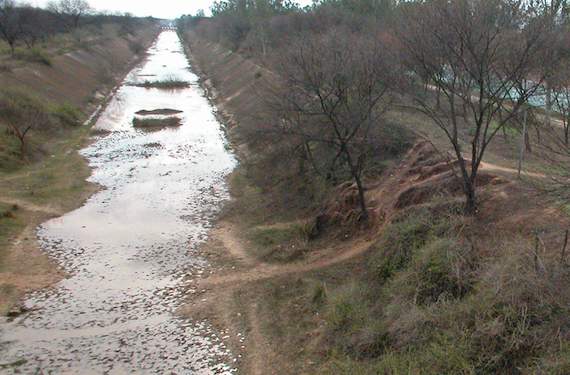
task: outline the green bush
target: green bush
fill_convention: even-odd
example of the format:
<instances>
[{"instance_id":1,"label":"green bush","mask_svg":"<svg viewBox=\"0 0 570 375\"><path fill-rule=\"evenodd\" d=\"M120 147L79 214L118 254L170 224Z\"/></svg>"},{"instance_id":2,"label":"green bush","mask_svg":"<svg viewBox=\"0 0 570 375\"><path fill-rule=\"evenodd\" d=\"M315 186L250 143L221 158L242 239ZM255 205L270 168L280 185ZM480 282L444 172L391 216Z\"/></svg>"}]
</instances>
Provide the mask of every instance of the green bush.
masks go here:
<instances>
[{"instance_id":1,"label":"green bush","mask_svg":"<svg viewBox=\"0 0 570 375\"><path fill-rule=\"evenodd\" d=\"M364 284L357 282L353 282L327 294L327 302L324 313L324 318L327 323L328 339L333 342L333 346L338 348L353 358L371 358L376 357L382 352L388 343L387 331L383 321L371 302L374 300L371 295L371 290Z\"/></svg>"},{"instance_id":2,"label":"green bush","mask_svg":"<svg viewBox=\"0 0 570 375\"><path fill-rule=\"evenodd\" d=\"M388 350L376 359L369 361L358 361L349 356L336 353L324 372L328 374L365 375L407 375L411 374L426 375L469 375L477 373L468 358L468 348L466 344L442 334L430 344L417 348L404 348L400 350Z\"/></svg>"},{"instance_id":3,"label":"green bush","mask_svg":"<svg viewBox=\"0 0 570 375\"><path fill-rule=\"evenodd\" d=\"M469 273L469 264L465 264L470 256L459 246L453 240L444 238L435 240L431 242L420 251L414 265L414 282L416 286L416 295L417 303L422 304L427 304L436 302L441 298L461 298L471 287Z\"/></svg>"},{"instance_id":4,"label":"green bush","mask_svg":"<svg viewBox=\"0 0 570 375\"><path fill-rule=\"evenodd\" d=\"M170 77L163 80L148 81L148 80L141 83L134 84L134 86L146 88L171 89L175 89L186 88L191 85L186 81L180 80L174 77Z\"/></svg>"},{"instance_id":5,"label":"green bush","mask_svg":"<svg viewBox=\"0 0 570 375\"><path fill-rule=\"evenodd\" d=\"M379 282L383 282L392 277L397 272L405 268L410 262L415 251L424 245L428 239L431 228L431 215L427 212L414 212L414 213L388 225L379 241L373 246L371 258L369 262L369 266Z\"/></svg>"},{"instance_id":6,"label":"green bush","mask_svg":"<svg viewBox=\"0 0 570 375\"><path fill-rule=\"evenodd\" d=\"M60 121L61 124L71 126L76 126L81 124L81 120L82 114L77 108L69 104L64 104L60 105L53 106L50 110L51 114Z\"/></svg>"},{"instance_id":7,"label":"green bush","mask_svg":"<svg viewBox=\"0 0 570 375\"><path fill-rule=\"evenodd\" d=\"M13 54L14 58L25 61L42 64L48 66L52 66L52 61L49 55L43 50L36 47L26 49L19 49Z\"/></svg>"}]
</instances>

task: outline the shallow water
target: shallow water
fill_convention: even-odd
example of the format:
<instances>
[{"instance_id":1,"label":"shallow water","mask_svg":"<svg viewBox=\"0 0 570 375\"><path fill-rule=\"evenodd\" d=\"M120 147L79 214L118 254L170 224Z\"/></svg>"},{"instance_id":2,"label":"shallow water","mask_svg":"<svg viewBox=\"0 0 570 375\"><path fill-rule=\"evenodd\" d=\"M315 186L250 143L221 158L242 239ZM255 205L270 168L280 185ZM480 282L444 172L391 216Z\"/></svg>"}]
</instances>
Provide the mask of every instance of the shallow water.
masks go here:
<instances>
[{"instance_id":1,"label":"shallow water","mask_svg":"<svg viewBox=\"0 0 570 375\"><path fill-rule=\"evenodd\" d=\"M192 280L207 270L207 263L199 256L198 247L206 238L213 219L228 194L223 178L234 168L235 160L228 150L221 127L189 66L177 35L172 31L164 31L150 50L148 60L129 74L124 84L97 121L96 128L111 131L108 136L97 138L92 145L81 151L94 169L90 180L103 186L103 190L91 197L83 207L44 224L37 230L42 247L71 274L53 289L29 295L24 305L32 311L2 326L3 364L26 360L22 365L0 371L30 373L40 369L45 373L143 373L210 374L233 373L231 354L205 322L188 321L173 314L183 300L183 292ZM164 108L181 110L182 126L154 131L134 129L131 123L136 111ZM173 90L147 89L128 84L173 77L190 82L190 88Z\"/></svg>"}]
</instances>

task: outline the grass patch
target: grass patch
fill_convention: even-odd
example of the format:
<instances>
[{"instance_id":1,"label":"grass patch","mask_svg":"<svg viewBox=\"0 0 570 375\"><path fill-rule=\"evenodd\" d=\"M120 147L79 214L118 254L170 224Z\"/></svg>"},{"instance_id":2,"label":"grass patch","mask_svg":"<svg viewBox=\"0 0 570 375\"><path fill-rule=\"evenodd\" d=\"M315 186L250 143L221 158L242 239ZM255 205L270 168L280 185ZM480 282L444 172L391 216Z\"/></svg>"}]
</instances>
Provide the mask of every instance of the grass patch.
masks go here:
<instances>
[{"instance_id":1,"label":"grass patch","mask_svg":"<svg viewBox=\"0 0 570 375\"><path fill-rule=\"evenodd\" d=\"M0 203L0 250L0 271L3 271L5 268L3 260L6 254L5 253L8 249L12 239L22 230L25 224L21 216L19 208L16 206Z\"/></svg>"},{"instance_id":2,"label":"grass patch","mask_svg":"<svg viewBox=\"0 0 570 375\"><path fill-rule=\"evenodd\" d=\"M38 137L35 142L42 142L49 145L48 151L51 157L42 158L40 162L10 165L5 169L0 169L0 190L5 196L29 201L35 204L48 204L68 210L74 208L82 197L90 184L84 180L90 175L90 170L85 161L76 151L82 147L83 142L89 133L89 127L70 128L58 139Z\"/></svg>"},{"instance_id":3,"label":"grass patch","mask_svg":"<svg viewBox=\"0 0 570 375\"><path fill-rule=\"evenodd\" d=\"M52 66L52 62L51 58L46 51L42 49L37 47L26 49L17 49L13 55L14 58L20 60L28 62L43 64L43 65L51 67Z\"/></svg>"},{"instance_id":4,"label":"grass patch","mask_svg":"<svg viewBox=\"0 0 570 375\"><path fill-rule=\"evenodd\" d=\"M175 79L177 78L168 78L164 80L158 80L150 81L152 80L147 80L141 83L132 84L133 86L147 88L170 89L178 89L190 87L190 83L186 81Z\"/></svg>"},{"instance_id":5,"label":"grass patch","mask_svg":"<svg viewBox=\"0 0 570 375\"><path fill-rule=\"evenodd\" d=\"M153 118L141 118L135 117L132 122L134 127L139 128L156 128L173 127L177 127L182 125L180 117Z\"/></svg>"},{"instance_id":6,"label":"grass patch","mask_svg":"<svg viewBox=\"0 0 570 375\"><path fill-rule=\"evenodd\" d=\"M384 282L390 278L397 272L407 267L419 249L426 245L431 239L445 236L450 229L454 212L460 212L461 207L454 204L445 203L436 203L431 207L414 208L401 212L384 230L383 234L372 248L368 264L369 269L378 282Z\"/></svg>"},{"instance_id":7,"label":"grass patch","mask_svg":"<svg viewBox=\"0 0 570 375\"><path fill-rule=\"evenodd\" d=\"M253 246L251 248L257 258L267 262L288 262L300 259L308 251L309 225L303 222L294 222L290 223L281 223L270 226L257 226L247 231L247 238Z\"/></svg>"},{"instance_id":8,"label":"grass patch","mask_svg":"<svg viewBox=\"0 0 570 375\"><path fill-rule=\"evenodd\" d=\"M10 172L18 169L25 165L25 161L21 159L20 150L20 146L19 142L16 137L10 134L7 128L0 126L0 171Z\"/></svg>"},{"instance_id":9,"label":"grass patch","mask_svg":"<svg viewBox=\"0 0 570 375\"><path fill-rule=\"evenodd\" d=\"M81 124L81 119L83 115L80 110L76 107L72 105L68 104L64 104L60 105L55 105L50 107L50 112L52 116L59 120L60 123L67 126L77 126Z\"/></svg>"}]
</instances>

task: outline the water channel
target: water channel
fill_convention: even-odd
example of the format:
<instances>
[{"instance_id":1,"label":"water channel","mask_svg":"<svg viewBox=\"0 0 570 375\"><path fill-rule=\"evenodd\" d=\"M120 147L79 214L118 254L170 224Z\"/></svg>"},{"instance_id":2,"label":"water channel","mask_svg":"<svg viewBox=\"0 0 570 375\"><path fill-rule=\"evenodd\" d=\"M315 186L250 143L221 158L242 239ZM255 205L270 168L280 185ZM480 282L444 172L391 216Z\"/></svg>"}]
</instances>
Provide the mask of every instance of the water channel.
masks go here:
<instances>
[{"instance_id":1,"label":"water channel","mask_svg":"<svg viewBox=\"0 0 570 375\"><path fill-rule=\"evenodd\" d=\"M44 250L67 271L68 277L50 290L30 294L24 303L31 312L1 325L2 362L20 364L0 371L5 373L136 374L233 374L232 355L205 321L188 321L175 314L193 280L209 269L206 261L199 256L199 245L204 242L221 204L229 196L223 179L234 168L235 160L227 146L221 126L190 67L177 34L173 31L163 31L150 49L147 60L132 71L95 124L95 128L109 134L96 136L93 143L81 151L94 170L89 180L102 186L102 190L90 198L83 207L46 223L38 228L38 237ZM181 126L153 130L134 128L132 122L136 111L166 109L180 110ZM139 87L134 84L163 79L183 80L189 83L188 88L171 90Z\"/></svg>"}]
</instances>

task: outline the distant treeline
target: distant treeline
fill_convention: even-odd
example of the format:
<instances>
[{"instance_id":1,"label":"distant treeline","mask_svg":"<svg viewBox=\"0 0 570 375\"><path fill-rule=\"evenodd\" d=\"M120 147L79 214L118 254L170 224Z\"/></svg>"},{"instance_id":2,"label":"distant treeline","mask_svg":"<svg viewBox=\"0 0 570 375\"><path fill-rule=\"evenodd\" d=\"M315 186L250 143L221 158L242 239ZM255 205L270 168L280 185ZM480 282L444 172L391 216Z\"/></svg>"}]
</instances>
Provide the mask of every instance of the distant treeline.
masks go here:
<instances>
[{"instance_id":1,"label":"distant treeline","mask_svg":"<svg viewBox=\"0 0 570 375\"><path fill-rule=\"evenodd\" d=\"M329 27L347 25L353 30L364 30L378 24L378 20L384 21L392 16L396 8L397 0L317 0L311 6L301 7L295 2L290 0L227 0L215 2L211 9L212 18L205 18L202 14L184 16L178 19L178 27L194 26L200 35L224 44L233 50L237 50L267 53L268 48L279 49L289 38L302 33L325 30Z\"/></svg>"},{"instance_id":2,"label":"distant treeline","mask_svg":"<svg viewBox=\"0 0 570 375\"><path fill-rule=\"evenodd\" d=\"M143 21L128 14L117 15L113 14L95 13L87 2L83 0L61 0L49 3L47 9L34 7L23 2L19 3L13 0L0 0L0 39L7 43L13 53L19 44L30 48L39 42L44 42L54 35L61 33L72 33L85 26L101 27L104 23L112 23L119 24L123 33L132 33L138 23Z\"/></svg>"}]
</instances>

